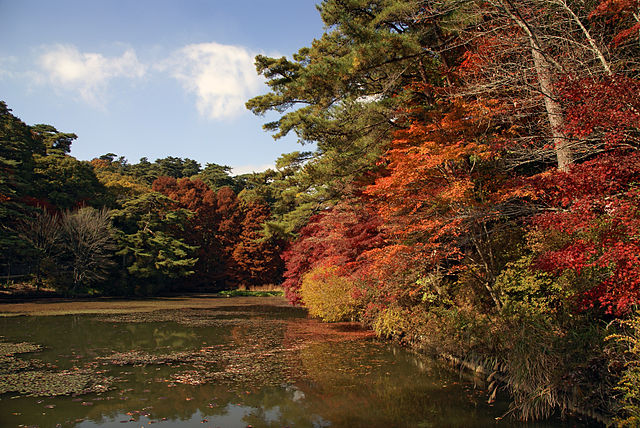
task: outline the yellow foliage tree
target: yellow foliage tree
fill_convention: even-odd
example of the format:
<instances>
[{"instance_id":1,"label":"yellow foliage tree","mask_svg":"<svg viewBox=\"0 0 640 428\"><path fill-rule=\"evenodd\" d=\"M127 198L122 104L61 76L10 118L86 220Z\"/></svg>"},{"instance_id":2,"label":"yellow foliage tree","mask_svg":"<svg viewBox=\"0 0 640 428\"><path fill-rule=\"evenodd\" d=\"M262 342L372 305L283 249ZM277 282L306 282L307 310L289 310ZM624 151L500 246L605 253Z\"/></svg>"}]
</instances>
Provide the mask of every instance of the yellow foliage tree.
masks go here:
<instances>
[{"instance_id":1,"label":"yellow foliage tree","mask_svg":"<svg viewBox=\"0 0 640 428\"><path fill-rule=\"evenodd\" d=\"M310 314L319 317L328 322L334 322L352 320L356 317L358 302L352 295L353 285L353 281L349 278L340 274L339 268L335 267L317 267L308 272L303 278L301 288L301 293L302 299Z\"/></svg>"}]
</instances>

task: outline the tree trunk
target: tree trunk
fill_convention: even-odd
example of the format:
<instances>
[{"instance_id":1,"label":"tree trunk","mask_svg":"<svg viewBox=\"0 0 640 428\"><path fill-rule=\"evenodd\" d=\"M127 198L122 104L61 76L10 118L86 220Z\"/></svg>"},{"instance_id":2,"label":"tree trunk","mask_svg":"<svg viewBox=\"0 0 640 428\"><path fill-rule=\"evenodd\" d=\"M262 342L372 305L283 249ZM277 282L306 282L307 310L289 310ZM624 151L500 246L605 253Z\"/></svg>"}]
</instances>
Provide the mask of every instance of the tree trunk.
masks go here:
<instances>
[{"instance_id":1,"label":"tree trunk","mask_svg":"<svg viewBox=\"0 0 640 428\"><path fill-rule=\"evenodd\" d=\"M573 162L573 157L570 146L570 142L563 131L564 125L564 118L562 113L562 109L557 99L552 80L552 59L547 58L533 30L519 12L516 6L509 0L504 0L501 4L509 16L525 33L529 41L532 57L539 84L540 90L544 98L546 112L550 127L551 135L557 158L558 170L567 171ZM558 67L560 66L554 63Z\"/></svg>"},{"instance_id":2,"label":"tree trunk","mask_svg":"<svg viewBox=\"0 0 640 428\"><path fill-rule=\"evenodd\" d=\"M612 76L612 73L610 65L601 49L598 47L596 42L590 33L576 14L569 6L566 0L560 0L560 4L571 17L573 20L579 27L583 33L591 49L594 54L598 59L607 75Z\"/></svg>"},{"instance_id":3,"label":"tree trunk","mask_svg":"<svg viewBox=\"0 0 640 428\"><path fill-rule=\"evenodd\" d=\"M561 107L557 100L552 81L549 63L544 56L536 46L535 40L530 37L531 49L537 76L539 81L540 89L543 95L544 99L547 117L550 125L551 134L557 158L558 169L566 172L573 161L573 157L570 146L570 143L563 131L564 125L564 119Z\"/></svg>"}]
</instances>

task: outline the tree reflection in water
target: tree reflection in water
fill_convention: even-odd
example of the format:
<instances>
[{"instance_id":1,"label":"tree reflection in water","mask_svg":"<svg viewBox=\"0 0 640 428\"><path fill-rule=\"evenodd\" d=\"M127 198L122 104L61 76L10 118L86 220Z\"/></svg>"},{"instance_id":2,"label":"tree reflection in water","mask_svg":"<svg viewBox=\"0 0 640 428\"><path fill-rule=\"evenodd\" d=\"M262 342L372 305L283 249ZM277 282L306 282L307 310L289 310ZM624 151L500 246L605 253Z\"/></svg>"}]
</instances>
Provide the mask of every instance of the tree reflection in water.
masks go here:
<instances>
[{"instance_id":1,"label":"tree reflection in water","mask_svg":"<svg viewBox=\"0 0 640 428\"><path fill-rule=\"evenodd\" d=\"M349 323L325 324L309 319L300 308L257 306L221 307L209 310L160 311L131 314L3 318L0 322L5 341L42 344L44 351L19 355L15 358L40 360L51 365L50 370L75 369L90 370L97 376L115 377L112 390L76 397L26 397L14 392L0 396L0 426L27 425L52 428L57 426L114 427L125 421L142 425L157 422L166 427L202 426L241 427L326 427L450 426L483 427L495 423L495 418L502 415L505 407L488 407L483 391L439 363L376 341L371 332ZM526 426L562 426L557 421ZM507 420L502 426L520 426Z\"/></svg>"}]
</instances>

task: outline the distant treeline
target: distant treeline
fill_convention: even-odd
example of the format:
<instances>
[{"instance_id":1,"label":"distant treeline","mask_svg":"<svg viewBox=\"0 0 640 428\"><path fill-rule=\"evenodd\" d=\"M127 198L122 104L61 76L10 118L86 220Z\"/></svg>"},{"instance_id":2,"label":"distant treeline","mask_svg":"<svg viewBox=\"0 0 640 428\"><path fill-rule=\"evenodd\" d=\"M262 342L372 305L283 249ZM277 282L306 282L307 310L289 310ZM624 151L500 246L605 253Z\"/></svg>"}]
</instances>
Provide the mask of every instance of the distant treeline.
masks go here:
<instances>
[{"instance_id":1,"label":"distant treeline","mask_svg":"<svg viewBox=\"0 0 640 428\"><path fill-rule=\"evenodd\" d=\"M277 237L263 238L262 230L270 215L270 205L254 192L265 180L260 174L231 177L229 167L208 163L204 169L194 160L169 157L151 162L144 158L134 165L110 153L88 162L78 160L69 154L75 134L59 132L50 125L28 126L14 116L4 103L0 101L0 202L0 278L27 281L49 286L68 295L90 293L150 295L163 291L186 291L231 289L240 285L256 285L280 282L283 266L280 255L284 241Z\"/></svg>"}]
</instances>

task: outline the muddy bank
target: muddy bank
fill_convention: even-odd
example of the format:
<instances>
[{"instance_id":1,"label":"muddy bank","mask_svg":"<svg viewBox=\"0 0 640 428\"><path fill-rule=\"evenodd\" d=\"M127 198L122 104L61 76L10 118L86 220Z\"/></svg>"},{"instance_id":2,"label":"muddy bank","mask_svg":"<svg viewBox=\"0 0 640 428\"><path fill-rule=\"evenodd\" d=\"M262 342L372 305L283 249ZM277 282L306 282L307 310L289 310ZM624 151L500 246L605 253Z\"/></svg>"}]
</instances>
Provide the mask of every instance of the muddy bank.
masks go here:
<instances>
[{"instance_id":1,"label":"muddy bank","mask_svg":"<svg viewBox=\"0 0 640 428\"><path fill-rule=\"evenodd\" d=\"M200 294L196 295L169 297L160 297L140 299L105 298L83 299L46 298L21 302L0 302L0 317L24 315L56 315L79 314L110 314L148 312L159 310L194 309L202 309L235 306L265 305L272 306L288 306L287 301L282 297L242 297L226 298L211 294Z\"/></svg>"}]
</instances>

